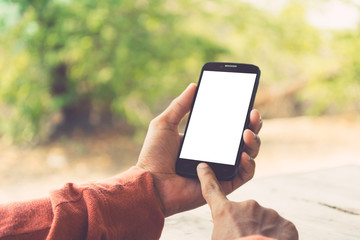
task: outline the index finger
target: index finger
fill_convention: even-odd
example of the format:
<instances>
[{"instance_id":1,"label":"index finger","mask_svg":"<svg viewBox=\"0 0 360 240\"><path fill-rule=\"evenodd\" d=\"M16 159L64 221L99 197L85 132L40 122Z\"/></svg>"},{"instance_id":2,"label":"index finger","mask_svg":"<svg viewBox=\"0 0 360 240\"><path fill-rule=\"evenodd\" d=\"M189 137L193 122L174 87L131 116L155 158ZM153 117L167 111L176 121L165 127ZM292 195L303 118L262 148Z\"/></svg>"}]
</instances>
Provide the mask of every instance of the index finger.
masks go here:
<instances>
[{"instance_id":1,"label":"index finger","mask_svg":"<svg viewBox=\"0 0 360 240\"><path fill-rule=\"evenodd\" d=\"M204 198L212 210L218 205L227 200L226 196L221 187L214 173L210 167L210 166L205 163L200 163L197 167L197 173L200 181L202 194Z\"/></svg>"}]
</instances>

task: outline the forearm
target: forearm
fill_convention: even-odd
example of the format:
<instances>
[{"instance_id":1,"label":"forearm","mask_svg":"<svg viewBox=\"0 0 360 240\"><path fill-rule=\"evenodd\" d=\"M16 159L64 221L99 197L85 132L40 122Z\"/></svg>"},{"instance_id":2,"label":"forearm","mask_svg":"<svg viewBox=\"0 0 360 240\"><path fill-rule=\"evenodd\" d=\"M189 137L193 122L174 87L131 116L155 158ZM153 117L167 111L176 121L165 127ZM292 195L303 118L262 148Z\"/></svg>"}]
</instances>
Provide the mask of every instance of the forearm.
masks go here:
<instances>
[{"instance_id":1,"label":"forearm","mask_svg":"<svg viewBox=\"0 0 360 240\"><path fill-rule=\"evenodd\" d=\"M137 167L133 167L129 170L104 182L79 185L67 184L61 189L52 192L49 199L5 205L0 207L0 239L106 239L159 239L164 221L164 217L155 194L152 177L149 173Z\"/></svg>"},{"instance_id":2,"label":"forearm","mask_svg":"<svg viewBox=\"0 0 360 240\"><path fill-rule=\"evenodd\" d=\"M53 214L50 199L40 199L27 202L16 203L12 203L4 205L0 205L0 240L11 239L45 239L49 232L53 218Z\"/></svg>"}]
</instances>

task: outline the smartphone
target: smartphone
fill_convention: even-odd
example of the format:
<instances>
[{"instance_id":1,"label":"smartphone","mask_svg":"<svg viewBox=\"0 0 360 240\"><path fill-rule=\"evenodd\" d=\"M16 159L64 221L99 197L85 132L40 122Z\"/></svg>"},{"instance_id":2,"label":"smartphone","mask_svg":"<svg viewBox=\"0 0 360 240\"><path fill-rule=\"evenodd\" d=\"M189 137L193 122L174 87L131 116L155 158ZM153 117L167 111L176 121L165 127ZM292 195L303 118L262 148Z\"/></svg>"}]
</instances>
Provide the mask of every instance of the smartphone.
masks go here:
<instances>
[{"instance_id":1,"label":"smartphone","mask_svg":"<svg viewBox=\"0 0 360 240\"><path fill-rule=\"evenodd\" d=\"M244 130L248 127L250 112L253 106L259 82L260 74L260 70L257 66L248 64L216 62L211 62L204 65L201 72L196 92L191 109L176 163L176 171L178 175L197 178L196 166L201 162L207 163L213 170L219 180L230 180L236 176L238 169L241 155L244 146L243 135Z\"/></svg>"}]
</instances>

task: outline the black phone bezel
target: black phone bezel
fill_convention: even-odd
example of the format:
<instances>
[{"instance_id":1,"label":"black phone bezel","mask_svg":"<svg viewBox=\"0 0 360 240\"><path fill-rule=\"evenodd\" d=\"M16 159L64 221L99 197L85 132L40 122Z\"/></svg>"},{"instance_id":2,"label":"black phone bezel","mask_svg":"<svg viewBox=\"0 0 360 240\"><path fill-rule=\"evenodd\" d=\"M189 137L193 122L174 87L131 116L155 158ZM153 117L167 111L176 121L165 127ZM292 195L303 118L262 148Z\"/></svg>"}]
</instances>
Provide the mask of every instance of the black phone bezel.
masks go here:
<instances>
[{"instance_id":1,"label":"black phone bezel","mask_svg":"<svg viewBox=\"0 0 360 240\"><path fill-rule=\"evenodd\" d=\"M219 180L229 180L233 179L236 175L238 171L240 162L241 154L243 150L244 144L243 137L241 137L240 145L239 146L236 160L234 165L230 165L196 160L180 158L180 155L182 147L182 143L181 143L177 157L175 168L177 174L186 177L197 178L197 174L196 169L197 165L201 162L207 163L213 170L215 174ZM257 66L250 64L237 63L219 62L207 62L202 68L198 83L198 87L195 94L192 104L191 109L184 133L184 140L186 135L188 125L191 118L192 110L197 97L198 89L200 88L202 76L204 71L215 71L230 72L251 73L255 73L256 77L246 118L245 124L243 129L248 128L250 111L252 110L258 86L259 82L260 74L260 70Z\"/></svg>"}]
</instances>

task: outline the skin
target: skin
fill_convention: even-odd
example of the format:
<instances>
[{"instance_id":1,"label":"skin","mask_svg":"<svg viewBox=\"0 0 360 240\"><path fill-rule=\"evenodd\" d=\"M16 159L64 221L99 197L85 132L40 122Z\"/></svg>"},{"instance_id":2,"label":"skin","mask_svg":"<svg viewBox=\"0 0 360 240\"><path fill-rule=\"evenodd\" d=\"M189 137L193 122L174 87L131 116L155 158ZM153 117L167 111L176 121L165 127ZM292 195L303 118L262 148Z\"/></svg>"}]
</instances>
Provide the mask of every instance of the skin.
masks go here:
<instances>
[{"instance_id":1,"label":"skin","mask_svg":"<svg viewBox=\"0 0 360 240\"><path fill-rule=\"evenodd\" d=\"M212 170L207 164L202 163L197 166L197 171L201 185L202 193L206 201L210 207L214 223L212 238L214 240L226 240L230 239L245 240L252 240L259 239L267 240L271 239L288 240L294 240L298 239L298 233L294 224L283 218L274 210L260 206L256 201L252 200L241 202L233 202L228 200Z\"/></svg>"},{"instance_id":2,"label":"skin","mask_svg":"<svg viewBox=\"0 0 360 240\"><path fill-rule=\"evenodd\" d=\"M159 203L163 212L166 217L177 213L195 208L205 204L201 191L200 182L196 179L183 178L175 173L175 163L182 139L181 135L178 128L181 121L190 110L196 89L196 84L190 84L182 94L173 100L165 111L151 121L138 161L137 166L142 168L150 172L154 179L154 183L158 198ZM231 181L225 181L220 183L225 194L229 194L252 178L254 174L255 166L254 158L257 156L261 143L258 134L262 125L261 117L257 110L251 110L249 129L244 131L244 137L245 147L241 157L240 167L237 176Z\"/></svg>"},{"instance_id":3,"label":"skin","mask_svg":"<svg viewBox=\"0 0 360 240\"><path fill-rule=\"evenodd\" d=\"M261 117L257 110L253 110L250 115L249 129L244 131L244 137L245 147L241 157L241 164L237 176L231 181L218 182L211 168L206 163L199 164L197 169L199 180L181 177L175 173L175 163L182 138L178 128L180 122L190 110L196 89L196 84L190 84L186 90L178 97L172 101L168 108L150 123L148 131L137 165L151 173L154 179L154 184L159 203L165 216L192 209L200 206L207 202L211 209L214 225L212 239L217 240L225 239L252 240L290 239L294 240L298 239L298 234L294 225L279 215L276 211L262 207L256 201L232 202L227 199L226 195L241 186L253 177L255 168L254 159L258 154L261 143L258 134L262 125Z\"/></svg>"}]
</instances>

